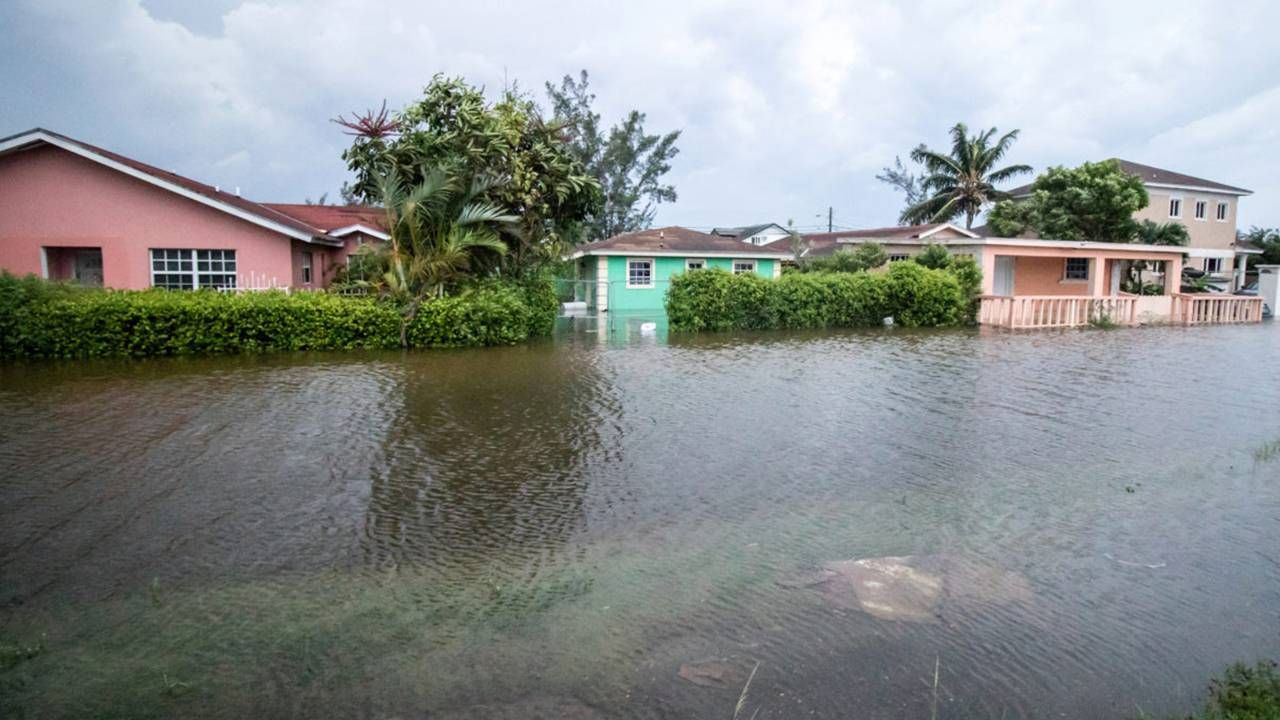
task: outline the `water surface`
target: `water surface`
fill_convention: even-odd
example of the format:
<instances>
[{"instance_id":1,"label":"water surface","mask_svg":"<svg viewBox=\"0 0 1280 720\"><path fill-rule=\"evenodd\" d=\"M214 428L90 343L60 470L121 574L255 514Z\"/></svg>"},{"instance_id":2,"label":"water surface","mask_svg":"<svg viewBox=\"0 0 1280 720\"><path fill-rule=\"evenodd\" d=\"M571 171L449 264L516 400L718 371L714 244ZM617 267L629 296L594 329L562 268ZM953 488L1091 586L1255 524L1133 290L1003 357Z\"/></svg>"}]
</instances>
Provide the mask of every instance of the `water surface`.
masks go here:
<instances>
[{"instance_id":1,"label":"water surface","mask_svg":"<svg viewBox=\"0 0 1280 720\"><path fill-rule=\"evenodd\" d=\"M1280 436L1280 328L1271 325L1025 334L903 331L653 337L636 329L614 345L589 332L535 345L474 351L310 355L0 366L0 643L35 646L36 656L0 673L0 715L55 717L731 717L741 687L701 688L676 676L682 664L713 658L756 673L746 707L760 717L894 718L937 717L1124 717L1185 711L1199 702L1206 679L1228 662L1280 655L1280 466L1255 452ZM930 623L893 622L830 603L823 594L790 581L829 561L905 555L960 558L1024 578L1032 596L1020 601L944 605Z\"/></svg>"}]
</instances>

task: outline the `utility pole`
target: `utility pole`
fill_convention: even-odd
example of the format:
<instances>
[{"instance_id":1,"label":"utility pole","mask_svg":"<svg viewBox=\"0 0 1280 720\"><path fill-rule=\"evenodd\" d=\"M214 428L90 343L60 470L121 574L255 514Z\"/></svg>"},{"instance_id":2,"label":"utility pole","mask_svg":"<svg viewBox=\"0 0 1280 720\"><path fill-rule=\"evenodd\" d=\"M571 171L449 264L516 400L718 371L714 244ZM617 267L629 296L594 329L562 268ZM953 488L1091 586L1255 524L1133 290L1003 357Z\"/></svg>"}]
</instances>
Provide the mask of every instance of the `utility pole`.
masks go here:
<instances>
[{"instance_id":1,"label":"utility pole","mask_svg":"<svg viewBox=\"0 0 1280 720\"><path fill-rule=\"evenodd\" d=\"M828 217L828 233L833 232L833 207L829 206Z\"/></svg>"}]
</instances>

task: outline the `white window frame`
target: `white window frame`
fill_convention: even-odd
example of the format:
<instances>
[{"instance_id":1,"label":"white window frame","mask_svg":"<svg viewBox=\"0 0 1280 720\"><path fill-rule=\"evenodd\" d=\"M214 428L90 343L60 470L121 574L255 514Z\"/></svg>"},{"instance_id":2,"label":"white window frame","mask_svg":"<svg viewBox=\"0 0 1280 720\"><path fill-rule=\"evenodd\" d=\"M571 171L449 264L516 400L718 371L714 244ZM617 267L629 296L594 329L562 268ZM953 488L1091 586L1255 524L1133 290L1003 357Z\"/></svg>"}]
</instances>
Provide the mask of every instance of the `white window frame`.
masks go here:
<instances>
[{"instance_id":1,"label":"white window frame","mask_svg":"<svg viewBox=\"0 0 1280 720\"><path fill-rule=\"evenodd\" d=\"M304 249L301 253L301 258L300 263L302 275L302 280L303 284L309 285L313 284L314 272L314 261L313 252Z\"/></svg>"},{"instance_id":2,"label":"white window frame","mask_svg":"<svg viewBox=\"0 0 1280 720\"><path fill-rule=\"evenodd\" d=\"M890 254L888 257L888 261L889 263L906 261L910 259L910 254L900 254Z\"/></svg>"},{"instance_id":3,"label":"white window frame","mask_svg":"<svg viewBox=\"0 0 1280 720\"><path fill-rule=\"evenodd\" d=\"M757 272L757 261L753 259L733 259L731 262L731 270L734 275L740 274L755 273ZM740 270L738 266L741 265L749 265L749 269Z\"/></svg>"},{"instance_id":4,"label":"white window frame","mask_svg":"<svg viewBox=\"0 0 1280 720\"><path fill-rule=\"evenodd\" d=\"M1193 216L1196 221L1202 222L1207 221L1207 208L1208 200L1198 199L1194 201Z\"/></svg>"},{"instance_id":5,"label":"white window frame","mask_svg":"<svg viewBox=\"0 0 1280 720\"><path fill-rule=\"evenodd\" d=\"M652 289L656 287L656 260L653 258L635 257L628 257L626 260L626 289ZM649 284L634 284L632 281L631 264L640 262L648 263L649 267Z\"/></svg>"},{"instance_id":6,"label":"white window frame","mask_svg":"<svg viewBox=\"0 0 1280 720\"><path fill-rule=\"evenodd\" d=\"M1216 213L1215 217L1217 222L1227 222L1229 217L1230 207L1228 202L1222 201L1218 201L1216 205Z\"/></svg>"},{"instance_id":7,"label":"white window frame","mask_svg":"<svg viewBox=\"0 0 1280 720\"><path fill-rule=\"evenodd\" d=\"M1093 263L1087 258L1064 258L1063 272L1061 282L1066 283L1083 283L1089 281ZM1073 261L1078 262L1085 262L1084 277L1072 277L1071 272L1071 264Z\"/></svg>"},{"instance_id":8,"label":"white window frame","mask_svg":"<svg viewBox=\"0 0 1280 720\"><path fill-rule=\"evenodd\" d=\"M236 249L155 248L150 248L148 255L151 287L169 287L165 285L157 285L156 276L179 275L190 276L192 283L190 290L209 288L224 290L235 290L238 286L238 279ZM164 263L166 268L156 270L156 261ZM215 276L223 278L223 283L218 283L210 279ZM214 263L221 263L218 270L212 269ZM209 266L202 270L200 264L205 263ZM178 265L178 269L170 269L173 263ZM230 280L229 285L225 280L229 276ZM212 253L219 253L216 259ZM164 254L157 258L156 253ZM187 289L182 287L169 289ZM207 280L202 284L202 277ZM181 268L185 264L188 269Z\"/></svg>"},{"instance_id":9,"label":"white window frame","mask_svg":"<svg viewBox=\"0 0 1280 720\"><path fill-rule=\"evenodd\" d=\"M1183 198L1179 196L1170 196L1168 204L1169 218L1181 219L1182 213ZM1176 213L1175 210L1175 202L1176 204Z\"/></svg>"},{"instance_id":10,"label":"white window frame","mask_svg":"<svg viewBox=\"0 0 1280 720\"><path fill-rule=\"evenodd\" d=\"M1209 257L1205 259L1204 269L1206 273L1210 273L1217 274L1222 272L1223 258Z\"/></svg>"},{"instance_id":11,"label":"white window frame","mask_svg":"<svg viewBox=\"0 0 1280 720\"><path fill-rule=\"evenodd\" d=\"M703 258L686 258L685 263L685 271L695 269L707 269L707 259ZM696 263L698 267L691 267L691 263Z\"/></svg>"}]
</instances>

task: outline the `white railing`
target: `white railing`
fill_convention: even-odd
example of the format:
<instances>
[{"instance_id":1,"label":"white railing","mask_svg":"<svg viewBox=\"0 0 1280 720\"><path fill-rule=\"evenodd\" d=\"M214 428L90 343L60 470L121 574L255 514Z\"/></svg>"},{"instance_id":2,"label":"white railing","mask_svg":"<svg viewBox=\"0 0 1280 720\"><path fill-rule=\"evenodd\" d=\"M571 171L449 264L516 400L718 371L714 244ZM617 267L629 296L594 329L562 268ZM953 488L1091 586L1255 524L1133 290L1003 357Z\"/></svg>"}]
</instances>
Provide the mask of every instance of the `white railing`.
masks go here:
<instances>
[{"instance_id":1,"label":"white railing","mask_svg":"<svg viewBox=\"0 0 1280 720\"><path fill-rule=\"evenodd\" d=\"M1077 327L1095 323L1107 323L1121 325L1133 325L1137 323L1136 298L1132 296L982 296L978 319L981 324L1010 328L1056 328Z\"/></svg>"},{"instance_id":2,"label":"white railing","mask_svg":"<svg viewBox=\"0 0 1280 720\"><path fill-rule=\"evenodd\" d=\"M1178 294L1173 296L1173 322L1189 325L1208 324L1245 323L1262 322L1263 302L1262 297L1230 295L1200 294Z\"/></svg>"}]
</instances>

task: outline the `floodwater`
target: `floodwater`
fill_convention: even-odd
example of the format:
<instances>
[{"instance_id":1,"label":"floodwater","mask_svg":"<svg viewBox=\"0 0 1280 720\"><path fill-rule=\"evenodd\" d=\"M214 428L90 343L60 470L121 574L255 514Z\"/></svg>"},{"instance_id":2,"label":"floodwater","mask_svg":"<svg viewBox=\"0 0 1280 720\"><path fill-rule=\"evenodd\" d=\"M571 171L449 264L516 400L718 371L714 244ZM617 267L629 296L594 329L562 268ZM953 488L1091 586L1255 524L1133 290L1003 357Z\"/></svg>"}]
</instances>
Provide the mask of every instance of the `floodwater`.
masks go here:
<instances>
[{"instance_id":1,"label":"floodwater","mask_svg":"<svg viewBox=\"0 0 1280 720\"><path fill-rule=\"evenodd\" d=\"M1280 444L1280 326L1263 325L1024 334L902 331L670 336L640 332L607 342L590 331L528 346L486 350L0 365L0 717L731 718L749 676L741 718L1116 718L1187 711L1200 703L1208 677L1230 663L1280 655ZM848 561L905 556L940 572L941 597L900 618L822 579L822 568L862 568Z\"/></svg>"}]
</instances>

